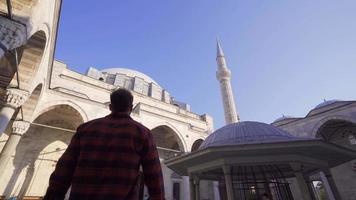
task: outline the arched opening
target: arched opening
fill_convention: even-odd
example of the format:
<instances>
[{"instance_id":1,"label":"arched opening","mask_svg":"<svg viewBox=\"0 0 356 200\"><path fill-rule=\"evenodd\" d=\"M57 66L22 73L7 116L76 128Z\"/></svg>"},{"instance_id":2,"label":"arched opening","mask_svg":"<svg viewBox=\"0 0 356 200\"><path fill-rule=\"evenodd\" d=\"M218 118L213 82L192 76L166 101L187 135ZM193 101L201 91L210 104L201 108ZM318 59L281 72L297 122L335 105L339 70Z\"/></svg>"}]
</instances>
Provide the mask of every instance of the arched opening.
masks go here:
<instances>
[{"instance_id":1,"label":"arched opening","mask_svg":"<svg viewBox=\"0 0 356 200\"><path fill-rule=\"evenodd\" d=\"M161 162L162 169L164 180L165 193L167 199L170 199L178 194L182 195L182 190L179 188L184 188L177 185L177 180L175 176L174 177L174 172L170 169L164 164L164 160L180 155L184 152L184 147L182 142L177 133L170 127L165 125L161 125L151 130L153 136L157 146L159 155Z\"/></svg>"},{"instance_id":2,"label":"arched opening","mask_svg":"<svg viewBox=\"0 0 356 200\"><path fill-rule=\"evenodd\" d=\"M319 128L315 136L321 138L327 142L334 144L356 151L356 124L347 120L343 119L335 119L331 119L323 123ZM356 164L356 160L350 162L342 164L331 169L331 173L333 174L334 179L337 186L343 186L338 188L339 192L345 197L354 196L355 194L354 188L356 188L356 175L355 170L352 166ZM348 183L346 187L345 183Z\"/></svg>"},{"instance_id":3,"label":"arched opening","mask_svg":"<svg viewBox=\"0 0 356 200\"><path fill-rule=\"evenodd\" d=\"M42 59L46 44L46 34L42 31L38 31L31 37L29 39L26 44L18 49L18 54L19 62L18 71L20 88L27 90L31 87L32 82L36 75L40 65ZM10 87L17 87L18 85L16 74L15 66L13 66L14 70L12 76L13 77L10 83ZM7 83L2 83L5 84Z\"/></svg>"},{"instance_id":4,"label":"arched opening","mask_svg":"<svg viewBox=\"0 0 356 200\"><path fill-rule=\"evenodd\" d=\"M34 120L34 123L39 124L47 125L60 128L72 130L76 130L77 127L84 122L84 120L81 115L79 111L76 110L76 109L69 105L63 104L59 105L56 105L46 109Z\"/></svg>"},{"instance_id":5,"label":"arched opening","mask_svg":"<svg viewBox=\"0 0 356 200\"><path fill-rule=\"evenodd\" d=\"M33 121L28 131L24 135L17 146L15 156L13 163L14 168L9 182L5 190L4 194L8 196L17 196L20 200L25 196L41 197L45 194L49 177L53 170L58 159L62 155L70 141L77 127L84 122L84 120L79 112L71 106L62 104L60 105L55 105L43 110L39 116Z\"/></svg>"},{"instance_id":6,"label":"arched opening","mask_svg":"<svg viewBox=\"0 0 356 200\"><path fill-rule=\"evenodd\" d=\"M157 146L161 149L164 150L164 149L169 150L184 152L184 147L182 142L175 131L171 128L165 125L161 125L163 126L159 126L151 130L153 136Z\"/></svg>"},{"instance_id":7,"label":"arched opening","mask_svg":"<svg viewBox=\"0 0 356 200\"><path fill-rule=\"evenodd\" d=\"M356 124L345 120L337 119L333 119L324 123L318 130L316 136L317 137L321 138L327 142L342 146L356 151Z\"/></svg>"},{"instance_id":8,"label":"arched opening","mask_svg":"<svg viewBox=\"0 0 356 200\"><path fill-rule=\"evenodd\" d=\"M22 114L24 115L20 117L22 118L23 116L23 120L27 121L31 121L31 118L35 109L37 105L41 94L42 88L42 83L35 88L30 96L27 100L22 106L22 113L19 114L23 115Z\"/></svg>"},{"instance_id":9,"label":"arched opening","mask_svg":"<svg viewBox=\"0 0 356 200\"><path fill-rule=\"evenodd\" d=\"M199 139L195 141L192 146L191 151L192 152L197 151L203 142L205 140L201 139Z\"/></svg>"}]
</instances>

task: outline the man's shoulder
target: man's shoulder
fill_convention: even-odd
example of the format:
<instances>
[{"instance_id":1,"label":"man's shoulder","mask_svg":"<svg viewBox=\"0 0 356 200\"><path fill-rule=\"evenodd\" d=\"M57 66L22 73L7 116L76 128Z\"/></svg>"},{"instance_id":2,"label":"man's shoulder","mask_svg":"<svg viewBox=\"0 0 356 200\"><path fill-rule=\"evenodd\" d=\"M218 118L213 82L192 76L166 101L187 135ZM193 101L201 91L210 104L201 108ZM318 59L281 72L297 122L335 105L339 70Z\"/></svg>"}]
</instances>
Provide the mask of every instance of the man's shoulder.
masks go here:
<instances>
[{"instance_id":1,"label":"man's shoulder","mask_svg":"<svg viewBox=\"0 0 356 200\"><path fill-rule=\"evenodd\" d=\"M133 119L132 118L132 123L143 133L150 133L150 129L149 129L141 123Z\"/></svg>"},{"instance_id":2,"label":"man's shoulder","mask_svg":"<svg viewBox=\"0 0 356 200\"><path fill-rule=\"evenodd\" d=\"M103 123L106 120L105 117L101 117L103 118L99 118L91 120L80 125L77 129L79 131L86 129L86 128L94 125L96 126Z\"/></svg>"}]
</instances>

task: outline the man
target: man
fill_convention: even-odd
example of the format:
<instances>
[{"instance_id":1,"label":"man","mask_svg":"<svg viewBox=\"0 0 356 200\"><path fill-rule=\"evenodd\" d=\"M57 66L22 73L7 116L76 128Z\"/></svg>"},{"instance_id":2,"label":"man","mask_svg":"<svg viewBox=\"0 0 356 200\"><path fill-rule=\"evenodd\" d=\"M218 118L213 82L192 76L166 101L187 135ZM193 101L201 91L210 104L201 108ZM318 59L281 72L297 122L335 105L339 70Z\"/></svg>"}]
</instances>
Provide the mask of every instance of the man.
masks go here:
<instances>
[{"instance_id":1,"label":"man","mask_svg":"<svg viewBox=\"0 0 356 200\"><path fill-rule=\"evenodd\" d=\"M132 110L133 95L127 90L123 89L118 89L111 94L110 98L111 102L110 106L111 114L105 117L90 121L79 126L77 131L67 149L58 161L55 171L51 175L48 188L44 200L52 200L63 199L69 187L71 186L70 200L105 200L135 200L139 199L139 185L140 180L139 169L141 164L143 171L144 181L147 186L151 200L164 200L164 188L161 168L157 150L150 130L132 119L129 115Z\"/></svg>"}]
</instances>

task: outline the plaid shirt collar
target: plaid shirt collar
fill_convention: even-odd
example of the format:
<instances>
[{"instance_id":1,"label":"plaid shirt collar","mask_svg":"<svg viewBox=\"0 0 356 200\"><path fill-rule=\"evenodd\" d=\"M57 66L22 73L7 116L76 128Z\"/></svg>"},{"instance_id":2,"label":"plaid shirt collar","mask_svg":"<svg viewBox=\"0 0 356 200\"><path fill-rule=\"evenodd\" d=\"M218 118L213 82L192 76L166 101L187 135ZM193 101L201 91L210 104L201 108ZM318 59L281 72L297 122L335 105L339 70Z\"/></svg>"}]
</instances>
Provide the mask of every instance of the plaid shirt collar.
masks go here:
<instances>
[{"instance_id":1,"label":"plaid shirt collar","mask_svg":"<svg viewBox=\"0 0 356 200\"><path fill-rule=\"evenodd\" d=\"M108 117L115 118L130 118L131 119L130 115L128 114L130 113L118 112L112 112L112 113L108 115Z\"/></svg>"}]
</instances>

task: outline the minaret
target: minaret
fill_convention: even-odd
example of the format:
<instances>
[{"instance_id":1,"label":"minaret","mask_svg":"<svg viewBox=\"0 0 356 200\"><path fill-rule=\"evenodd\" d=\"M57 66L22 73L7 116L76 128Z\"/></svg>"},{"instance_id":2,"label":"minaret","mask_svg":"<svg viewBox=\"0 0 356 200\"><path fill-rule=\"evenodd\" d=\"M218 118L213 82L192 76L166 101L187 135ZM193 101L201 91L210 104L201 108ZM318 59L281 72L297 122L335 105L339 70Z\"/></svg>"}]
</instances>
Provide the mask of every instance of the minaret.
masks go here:
<instances>
[{"instance_id":1,"label":"minaret","mask_svg":"<svg viewBox=\"0 0 356 200\"><path fill-rule=\"evenodd\" d=\"M217 39L217 55L216 62L217 60L218 69L216 73L217 80L220 82L220 86L223 103L224 108L225 120L226 124L230 124L232 123L239 122L240 120L236 110L233 93L232 90L230 79L231 79L231 72L227 67L225 59L224 54L219 41Z\"/></svg>"}]
</instances>

